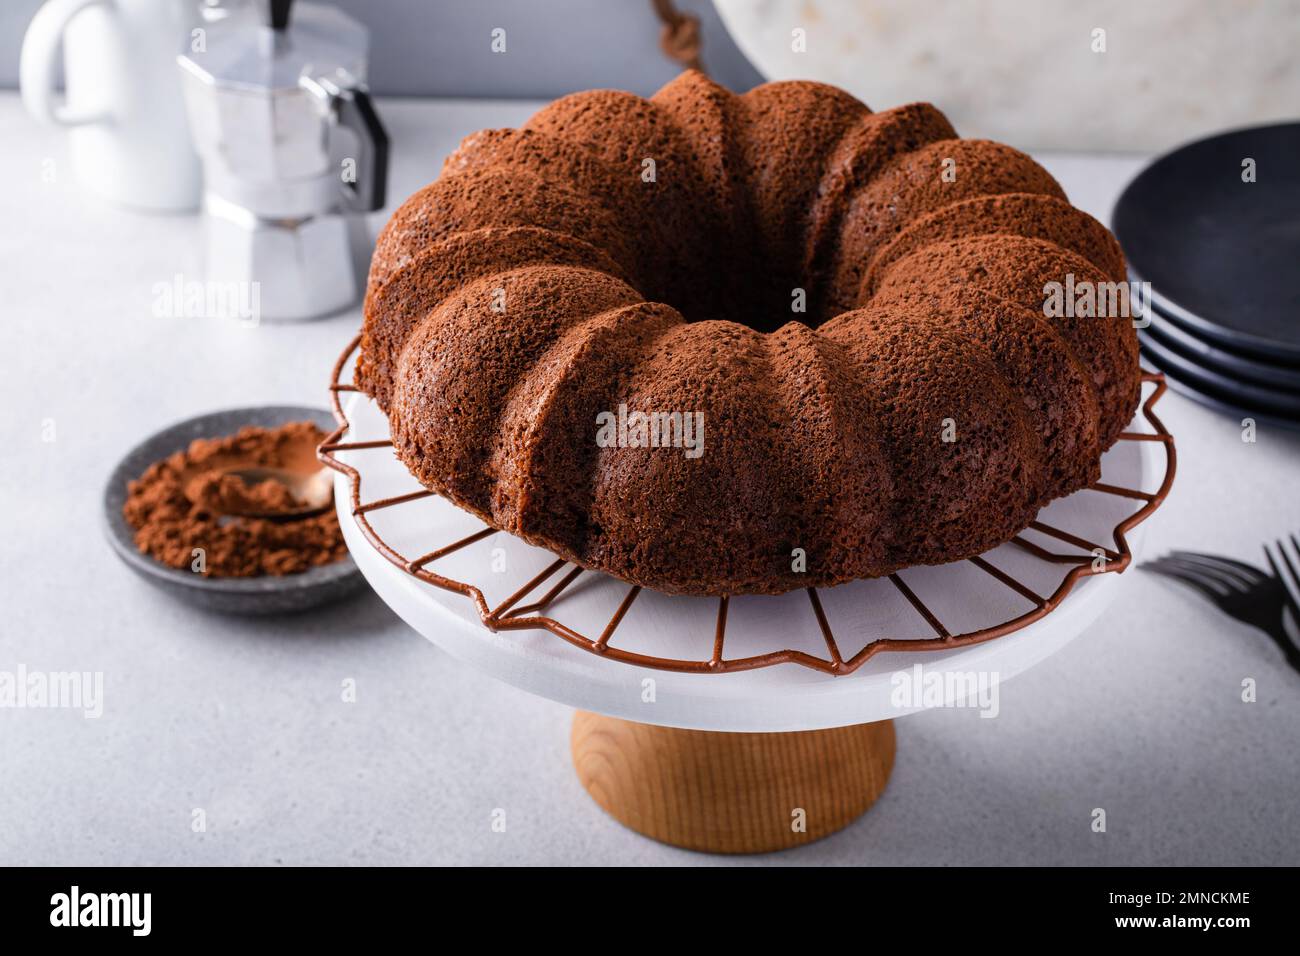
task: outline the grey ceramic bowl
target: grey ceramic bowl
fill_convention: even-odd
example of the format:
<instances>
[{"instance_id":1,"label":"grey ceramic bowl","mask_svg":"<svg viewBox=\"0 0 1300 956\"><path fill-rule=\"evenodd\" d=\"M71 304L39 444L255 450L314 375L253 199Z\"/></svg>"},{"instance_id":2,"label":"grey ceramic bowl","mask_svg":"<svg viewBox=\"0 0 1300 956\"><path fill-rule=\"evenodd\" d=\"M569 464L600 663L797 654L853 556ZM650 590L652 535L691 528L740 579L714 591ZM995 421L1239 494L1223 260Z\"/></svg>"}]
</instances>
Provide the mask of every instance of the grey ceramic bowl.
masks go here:
<instances>
[{"instance_id":1,"label":"grey ceramic bowl","mask_svg":"<svg viewBox=\"0 0 1300 956\"><path fill-rule=\"evenodd\" d=\"M328 432L335 427L332 416L324 410L295 406L268 406L219 411L183 421L160 431L131 450L111 472L103 494L104 520L108 539L116 554L137 574L176 597L198 607L218 612L261 615L300 611L343 598L358 591L365 580L350 557L332 564L281 577L213 578L169 567L138 551L134 543L134 533L122 514L128 482L138 477L152 463L186 447L194 439L230 435L246 424L272 428L293 421L312 420Z\"/></svg>"}]
</instances>

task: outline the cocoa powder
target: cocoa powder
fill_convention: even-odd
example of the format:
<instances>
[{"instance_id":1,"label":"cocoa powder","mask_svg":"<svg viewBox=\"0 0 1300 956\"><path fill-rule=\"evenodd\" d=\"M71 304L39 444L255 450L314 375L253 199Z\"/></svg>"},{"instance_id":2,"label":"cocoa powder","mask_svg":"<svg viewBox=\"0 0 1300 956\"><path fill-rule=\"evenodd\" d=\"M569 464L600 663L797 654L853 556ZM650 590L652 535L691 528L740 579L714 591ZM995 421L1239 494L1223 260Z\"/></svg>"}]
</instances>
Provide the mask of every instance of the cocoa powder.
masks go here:
<instances>
[{"instance_id":1,"label":"cocoa powder","mask_svg":"<svg viewBox=\"0 0 1300 956\"><path fill-rule=\"evenodd\" d=\"M274 467L310 474L320 467L313 450L325 435L313 422L294 422L271 429L249 426L228 437L194 440L188 448L152 465L129 486L123 516L136 531L135 542L140 551L169 566L215 577L244 577L293 574L340 560L347 552L334 508L316 516L282 520L239 516L238 512L286 513L299 507L286 485L269 479L250 485L228 471L239 468Z\"/></svg>"}]
</instances>

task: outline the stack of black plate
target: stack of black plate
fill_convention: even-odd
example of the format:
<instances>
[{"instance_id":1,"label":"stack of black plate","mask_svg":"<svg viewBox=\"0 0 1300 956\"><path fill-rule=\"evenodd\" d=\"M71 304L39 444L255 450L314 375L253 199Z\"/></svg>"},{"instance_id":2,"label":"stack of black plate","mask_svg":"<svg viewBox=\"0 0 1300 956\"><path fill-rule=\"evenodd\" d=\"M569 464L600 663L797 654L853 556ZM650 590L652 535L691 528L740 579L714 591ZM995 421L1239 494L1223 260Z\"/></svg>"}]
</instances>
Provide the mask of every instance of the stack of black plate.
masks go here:
<instances>
[{"instance_id":1,"label":"stack of black plate","mask_svg":"<svg viewBox=\"0 0 1300 956\"><path fill-rule=\"evenodd\" d=\"M1146 360L1167 374L1171 387L1206 405L1239 416L1300 429L1300 122L1233 131L1187 145L1155 161L1129 185L1119 199L1113 215L1114 230L1128 259L1131 280L1151 283L1150 325L1138 333Z\"/></svg>"}]
</instances>

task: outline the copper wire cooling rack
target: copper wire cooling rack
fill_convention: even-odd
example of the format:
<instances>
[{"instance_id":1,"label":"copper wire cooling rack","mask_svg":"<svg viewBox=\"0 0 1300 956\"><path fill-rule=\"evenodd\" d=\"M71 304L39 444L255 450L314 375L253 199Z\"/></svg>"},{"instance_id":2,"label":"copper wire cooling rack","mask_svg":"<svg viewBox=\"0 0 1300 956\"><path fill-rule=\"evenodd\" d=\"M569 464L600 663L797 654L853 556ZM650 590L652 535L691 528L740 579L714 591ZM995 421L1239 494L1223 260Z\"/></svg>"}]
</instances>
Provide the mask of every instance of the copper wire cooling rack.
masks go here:
<instances>
[{"instance_id":1,"label":"copper wire cooling rack","mask_svg":"<svg viewBox=\"0 0 1300 956\"><path fill-rule=\"evenodd\" d=\"M1113 547L1103 546L1036 519L1027 528L1083 550L1083 554L1059 554L1018 535L1011 541L1042 562L1073 566L1052 594L1045 597L980 555L966 560L1034 605L1032 610L998 624L958 634L950 633L923 599L896 572L887 577L928 626L933 636L918 638L880 637L869 641L852 657L843 658L815 587L805 589L826 647L826 658L792 648L733 659L725 659L728 607L733 600L764 599L723 596L718 599L715 635L707 657L699 659L664 658L623 649L612 643L617 630L642 590L630 583L614 614L594 639L544 612L581 574L599 574L559 558L521 585L504 601L493 608L476 585L446 577L428 569L439 559L500 532L490 526L412 557L398 553L375 531L367 515L434 495L425 489L363 503L361 470L336 458L336 453L392 448L391 440L344 441L351 426L339 396L360 390L353 384L339 381L360 343L360 335L351 341L333 368L330 386L332 408L339 427L317 448L320 461L350 479L350 512L367 541L391 564L428 585L470 598L483 625L493 631L543 629L581 649L614 660L651 668L683 672L724 673L792 663L831 675L849 675L878 653L949 650L984 642L1021 629L1054 611L1084 576L1122 572L1133 560L1125 534L1155 511L1165 499L1174 479L1176 460L1173 438L1152 409L1167 388L1163 374L1143 372L1142 381L1156 386L1140 405L1141 414L1154 430L1150 433L1127 431L1120 435L1121 442L1162 442L1166 455L1165 476L1158 490L1151 492L1098 482L1090 486L1095 492L1144 502L1141 508L1119 522L1113 529ZM520 604L559 575L567 563L570 567L538 599Z\"/></svg>"}]
</instances>

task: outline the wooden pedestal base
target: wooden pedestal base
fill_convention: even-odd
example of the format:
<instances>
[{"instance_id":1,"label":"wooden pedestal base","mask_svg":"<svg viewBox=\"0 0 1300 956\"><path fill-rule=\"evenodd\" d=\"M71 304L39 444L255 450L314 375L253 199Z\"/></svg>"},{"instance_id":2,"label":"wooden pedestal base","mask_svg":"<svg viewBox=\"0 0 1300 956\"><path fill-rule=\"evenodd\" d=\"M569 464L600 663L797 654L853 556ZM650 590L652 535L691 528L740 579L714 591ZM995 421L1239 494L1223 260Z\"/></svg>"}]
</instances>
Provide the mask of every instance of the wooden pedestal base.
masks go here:
<instances>
[{"instance_id":1,"label":"wooden pedestal base","mask_svg":"<svg viewBox=\"0 0 1300 956\"><path fill-rule=\"evenodd\" d=\"M660 727L579 711L575 716L571 741L573 758L579 779L597 803L624 825L656 840L693 850L723 853L757 853L793 847L814 841L847 826L873 804L886 785L896 752L892 720L817 731L781 733L722 733Z\"/></svg>"}]
</instances>

